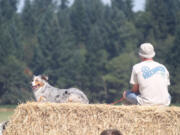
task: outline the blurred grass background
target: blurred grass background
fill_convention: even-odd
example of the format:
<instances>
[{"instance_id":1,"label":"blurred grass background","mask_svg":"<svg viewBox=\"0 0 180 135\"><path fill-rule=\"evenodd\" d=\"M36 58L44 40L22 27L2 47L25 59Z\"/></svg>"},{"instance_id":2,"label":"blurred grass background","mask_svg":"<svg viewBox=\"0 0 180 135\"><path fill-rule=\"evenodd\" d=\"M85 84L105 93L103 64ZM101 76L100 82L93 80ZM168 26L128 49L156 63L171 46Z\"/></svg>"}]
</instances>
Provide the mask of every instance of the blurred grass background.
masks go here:
<instances>
[{"instance_id":1,"label":"blurred grass background","mask_svg":"<svg viewBox=\"0 0 180 135\"><path fill-rule=\"evenodd\" d=\"M0 122L2 122L10 119L10 118L14 112L15 109L17 105L0 105Z\"/></svg>"}]
</instances>

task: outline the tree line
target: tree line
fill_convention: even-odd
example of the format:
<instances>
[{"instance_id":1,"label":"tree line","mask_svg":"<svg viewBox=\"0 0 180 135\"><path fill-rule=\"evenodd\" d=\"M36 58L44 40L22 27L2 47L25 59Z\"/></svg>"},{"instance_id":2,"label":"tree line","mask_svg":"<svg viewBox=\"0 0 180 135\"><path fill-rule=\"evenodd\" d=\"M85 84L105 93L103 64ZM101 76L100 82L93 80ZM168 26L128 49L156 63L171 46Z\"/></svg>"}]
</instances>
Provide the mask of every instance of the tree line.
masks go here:
<instances>
[{"instance_id":1,"label":"tree line","mask_svg":"<svg viewBox=\"0 0 180 135\"><path fill-rule=\"evenodd\" d=\"M172 96L172 103L180 103L180 71L180 52L180 0L146 0L145 11L133 12L133 0L111 0L111 5L104 5L101 0L74 0L74 4L70 5L68 0L25 0L24 7L21 12L17 12L17 6L20 0L0 0L0 91L0 104L15 104L28 101L34 98L32 93L31 86L32 75L44 74L49 76L49 83L56 87L65 88L76 87L84 91L92 103L110 103L121 98L123 90L130 88L129 82L132 66L139 61L137 52L140 44L144 42L150 42L154 45L156 53L155 59L165 65L168 69L170 73L171 85L169 89Z\"/></svg>"}]
</instances>

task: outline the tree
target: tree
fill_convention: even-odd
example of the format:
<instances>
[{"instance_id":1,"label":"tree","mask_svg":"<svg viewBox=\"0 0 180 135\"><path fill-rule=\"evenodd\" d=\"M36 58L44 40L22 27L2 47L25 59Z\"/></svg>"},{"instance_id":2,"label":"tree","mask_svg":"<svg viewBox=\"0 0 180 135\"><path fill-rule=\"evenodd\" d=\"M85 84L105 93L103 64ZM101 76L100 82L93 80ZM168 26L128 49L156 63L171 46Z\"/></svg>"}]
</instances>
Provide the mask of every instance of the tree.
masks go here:
<instances>
[{"instance_id":1,"label":"tree","mask_svg":"<svg viewBox=\"0 0 180 135\"><path fill-rule=\"evenodd\" d=\"M73 29L73 32L76 37L76 41L77 43L80 42L85 42L87 40L88 34L90 30L90 22L86 11L85 4L84 0L75 0L75 1L72 7L70 15L71 24Z\"/></svg>"},{"instance_id":2,"label":"tree","mask_svg":"<svg viewBox=\"0 0 180 135\"><path fill-rule=\"evenodd\" d=\"M124 13L126 18L131 21L135 20L134 19L134 14L132 9L133 7L133 1L131 0L112 0L112 8L116 8L123 12Z\"/></svg>"},{"instance_id":3,"label":"tree","mask_svg":"<svg viewBox=\"0 0 180 135\"><path fill-rule=\"evenodd\" d=\"M124 89L129 89L129 82L131 71L132 65L138 61L138 60L135 55L134 52L130 52L132 53L124 53L114 58L106 64L106 68L108 72L103 77L103 79L105 83L107 89L105 98L106 102L112 102L116 99L120 99L118 98L122 97L122 93Z\"/></svg>"},{"instance_id":4,"label":"tree","mask_svg":"<svg viewBox=\"0 0 180 135\"><path fill-rule=\"evenodd\" d=\"M146 12L149 12L151 15L151 22L153 27L154 33L156 38L163 39L165 39L168 35L169 34L174 34L175 29L176 25L176 14L179 9L178 4L179 3L178 0L170 1L172 0L163 1L165 0L147 0L146 5Z\"/></svg>"},{"instance_id":5,"label":"tree","mask_svg":"<svg viewBox=\"0 0 180 135\"><path fill-rule=\"evenodd\" d=\"M180 85L179 83L180 79L180 58L179 60L180 54L180 44L179 46L180 42L180 22L178 22L178 24L176 28L175 40L174 41L174 46L172 46L171 50L172 54L167 59L167 60L170 64L170 66L169 66L171 70L171 85L172 85L171 89L172 97L172 101L175 103L180 102L179 95L180 97L180 91L179 93ZM180 13L179 11L177 18L180 18Z\"/></svg>"},{"instance_id":6,"label":"tree","mask_svg":"<svg viewBox=\"0 0 180 135\"><path fill-rule=\"evenodd\" d=\"M23 63L22 47L20 42L21 36L19 28L20 22L19 24L20 21L17 14L16 13L16 7L17 1L13 0L12 1L6 0L8 1L1 0L3 1L0 1L0 30L0 54L1 56L0 61L1 65L0 70L0 79L1 99L0 103L9 104L14 104L16 103L25 101L25 99L27 99L30 94L28 85L25 84L28 82L28 78L25 76L24 71L26 64Z\"/></svg>"},{"instance_id":7,"label":"tree","mask_svg":"<svg viewBox=\"0 0 180 135\"><path fill-rule=\"evenodd\" d=\"M0 104L15 104L24 102L28 100L32 100L33 99L32 92L30 92L30 86L26 84L29 84L29 80L28 76L25 75L24 72L26 65L17 59L13 56L8 56L6 59L6 63L3 64L0 68L0 84L1 93L0 98L1 96Z\"/></svg>"}]
</instances>

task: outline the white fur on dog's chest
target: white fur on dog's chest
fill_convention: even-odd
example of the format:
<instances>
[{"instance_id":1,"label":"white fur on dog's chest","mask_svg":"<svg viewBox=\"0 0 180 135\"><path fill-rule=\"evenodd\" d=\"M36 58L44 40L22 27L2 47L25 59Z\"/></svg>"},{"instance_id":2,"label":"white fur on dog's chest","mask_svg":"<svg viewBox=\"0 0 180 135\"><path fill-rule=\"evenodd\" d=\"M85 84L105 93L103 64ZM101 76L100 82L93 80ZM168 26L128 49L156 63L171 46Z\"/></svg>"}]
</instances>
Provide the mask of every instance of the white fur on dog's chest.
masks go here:
<instances>
[{"instance_id":1,"label":"white fur on dog's chest","mask_svg":"<svg viewBox=\"0 0 180 135\"><path fill-rule=\"evenodd\" d=\"M38 89L38 90L34 92L36 100L39 101L40 98L43 97L47 100L47 96L48 98L50 94L50 91L47 91L46 86L46 85L42 87Z\"/></svg>"}]
</instances>

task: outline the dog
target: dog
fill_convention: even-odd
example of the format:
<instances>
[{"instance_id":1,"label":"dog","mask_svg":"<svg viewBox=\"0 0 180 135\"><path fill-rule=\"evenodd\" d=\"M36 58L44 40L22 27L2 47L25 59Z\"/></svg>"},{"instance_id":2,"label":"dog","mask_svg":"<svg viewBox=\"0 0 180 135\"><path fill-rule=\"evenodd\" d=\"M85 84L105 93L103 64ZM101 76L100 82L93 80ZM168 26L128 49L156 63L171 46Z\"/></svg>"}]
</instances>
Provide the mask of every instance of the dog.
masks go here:
<instances>
[{"instance_id":1,"label":"dog","mask_svg":"<svg viewBox=\"0 0 180 135\"><path fill-rule=\"evenodd\" d=\"M0 135L3 135L3 131L5 130L7 125L9 121L3 121L5 122L1 122L0 125Z\"/></svg>"},{"instance_id":2,"label":"dog","mask_svg":"<svg viewBox=\"0 0 180 135\"><path fill-rule=\"evenodd\" d=\"M37 76L33 76L32 85L33 92L36 100L38 102L51 102L62 103L73 102L89 104L89 101L86 95L80 90L76 88L62 89L57 88L52 86L48 83L48 77L43 75L39 75Z\"/></svg>"}]
</instances>

